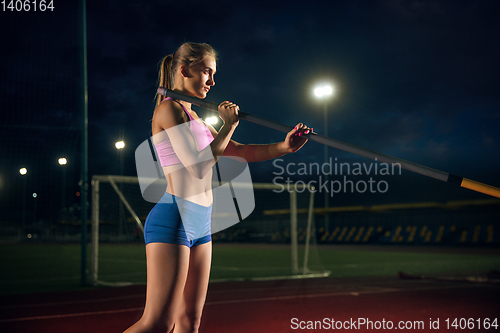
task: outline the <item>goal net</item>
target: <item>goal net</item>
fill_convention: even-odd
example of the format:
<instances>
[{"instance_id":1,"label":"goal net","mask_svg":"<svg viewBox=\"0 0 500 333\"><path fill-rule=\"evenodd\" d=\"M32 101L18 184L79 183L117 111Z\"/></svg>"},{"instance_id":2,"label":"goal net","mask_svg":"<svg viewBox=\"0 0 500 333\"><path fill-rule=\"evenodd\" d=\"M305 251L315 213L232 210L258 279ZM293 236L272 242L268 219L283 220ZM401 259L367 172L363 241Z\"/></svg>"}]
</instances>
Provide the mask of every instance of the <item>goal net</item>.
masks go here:
<instances>
[{"instance_id":1,"label":"goal net","mask_svg":"<svg viewBox=\"0 0 500 333\"><path fill-rule=\"evenodd\" d=\"M317 235L313 213L314 201L314 191L310 192L306 187L295 186L289 190L273 183L252 183L256 205L251 214L242 221L211 235L214 243L211 281L257 279L274 279L328 276L329 272L323 270L316 251ZM154 204L143 199L137 177L110 175L92 177L92 237L91 272L93 284L116 285L146 283L146 262L143 229L146 218ZM234 189L249 184L232 183ZM212 219L217 218L220 213L214 210Z\"/></svg>"}]
</instances>

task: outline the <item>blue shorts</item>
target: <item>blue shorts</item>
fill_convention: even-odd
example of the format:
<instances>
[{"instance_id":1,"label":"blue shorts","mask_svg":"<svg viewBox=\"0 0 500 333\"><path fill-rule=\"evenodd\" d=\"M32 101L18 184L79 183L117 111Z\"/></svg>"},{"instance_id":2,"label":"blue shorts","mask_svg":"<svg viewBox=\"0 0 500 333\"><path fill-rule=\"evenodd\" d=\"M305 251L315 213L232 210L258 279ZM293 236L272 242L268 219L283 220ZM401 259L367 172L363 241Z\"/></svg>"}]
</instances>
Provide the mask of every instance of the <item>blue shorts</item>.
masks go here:
<instances>
[{"instance_id":1,"label":"blue shorts","mask_svg":"<svg viewBox=\"0 0 500 333\"><path fill-rule=\"evenodd\" d=\"M158 203L152 209L148 215L144 227L144 236L146 244L157 242L184 245L190 247L203 244L211 241L211 219L212 205L206 207L167 193L165 193Z\"/></svg>"}]
</instances>

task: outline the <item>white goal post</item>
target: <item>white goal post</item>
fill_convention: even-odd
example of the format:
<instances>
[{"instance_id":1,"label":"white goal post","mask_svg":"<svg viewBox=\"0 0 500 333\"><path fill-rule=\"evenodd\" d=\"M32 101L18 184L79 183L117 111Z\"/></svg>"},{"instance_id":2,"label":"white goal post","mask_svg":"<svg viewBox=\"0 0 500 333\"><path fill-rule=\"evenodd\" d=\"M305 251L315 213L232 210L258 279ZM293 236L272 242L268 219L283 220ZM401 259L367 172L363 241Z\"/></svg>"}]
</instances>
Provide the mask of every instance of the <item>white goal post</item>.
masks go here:
<instances>
[{"instance_id":1,"label":"white goal post","mask_svg":"<svg viewBox=\"0 0 500 333\"><path fill-rule=\"evenodd\" d=\"M91 280L94 285L122 285L131 283L110 283L99 278L100 226L107 223L103 218L107 210L126 209L128 220L132 220L136 228L136 233L143 233L145 218L144 213L139 214L136 207L146 201L140 196L138 178L130 176L106 175L95 175L92 179L92 187L91 191L92 199L91 230ZM305 185L297 184L283 191L284 187L276 184L266 183L240 184L232 182L233 188L252 186L254 190L265 190L266 199L271 204L275 195L271 193L280 191L289 193L290 224L291 266L291 275L275 278L295 278L328 276L330 272L312 272L308 269L309 249L313 227L314 189L310 192ZM301 202L305 202L308 207L307 225L306 230L304 263L299 270L297 220L297 191L301 196ZM120 236L115 235L115 242L128 241L121 237L122 222L112 222L120 225ZM105 196L108 198L103 198L101 194L103 184L109 184ZM130 186L137 189L125 192L122 186ZM117 206L106 205L102 204L104 200L113 202ZM109 197L116 195L115 199Z\"/></svg>"}]
</instances>

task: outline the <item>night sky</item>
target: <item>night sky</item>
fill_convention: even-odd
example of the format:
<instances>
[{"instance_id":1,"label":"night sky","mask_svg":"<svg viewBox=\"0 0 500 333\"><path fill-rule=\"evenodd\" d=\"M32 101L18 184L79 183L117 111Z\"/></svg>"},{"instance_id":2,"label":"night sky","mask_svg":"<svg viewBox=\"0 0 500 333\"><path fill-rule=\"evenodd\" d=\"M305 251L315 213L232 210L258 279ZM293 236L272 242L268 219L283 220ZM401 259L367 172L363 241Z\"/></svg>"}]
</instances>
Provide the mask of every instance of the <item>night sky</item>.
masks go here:
<instances>
[{"instance_id":1,"label":"night sky","mask_svg":"<svg viewBox=\"0 0 500 333\"><path fill-rule=\"evenodd\" d=\"M302 122L324 134L323 103L313 97L313 88L318 82L329 81L336 90L328 105L328 133L330 137L494 186L500 187L500 126L499 71L500 47L498 42L500 5L497 1L253 1L245 3L237 1L89 1L87 2L89 105L89 175L119 174L119 159L114 143L122 137L126 144L124 174L136 176L134 157L135 148L150 136L159 61L186 41L210 43L220 53L215 84L206 99L217 102L232 100L244 111L291 125ZM79 13L76 3L56 1L54 12L0 12L0 76L0 207L4 218L13 219L19 211L23 184L18 168L28 167L27 192L38 192L43 216L50 219L60 202L62 173L56 159L64 155L68 158L66 188L68 201L77 203L80 155L80 96L81 90ZM331 205L348 205L486 198L490 197L403 170L402 175L373 177L389 182L387 193L334 194ZM268 143L283 140L285 134L241 121L232 139L242 143ZM301 151L284 157L283 163L323 163L323 146L310 141ZM254 181L272 182L277 170L272 161L249 164ZM339 163L372 163L368 159L330 148L329 155ZM318 175L295 176L294 181L318 179ZM209 111L194 107L203 118ZM367 178L352 176L353 181Z\"/></svg>"}]
</instances>

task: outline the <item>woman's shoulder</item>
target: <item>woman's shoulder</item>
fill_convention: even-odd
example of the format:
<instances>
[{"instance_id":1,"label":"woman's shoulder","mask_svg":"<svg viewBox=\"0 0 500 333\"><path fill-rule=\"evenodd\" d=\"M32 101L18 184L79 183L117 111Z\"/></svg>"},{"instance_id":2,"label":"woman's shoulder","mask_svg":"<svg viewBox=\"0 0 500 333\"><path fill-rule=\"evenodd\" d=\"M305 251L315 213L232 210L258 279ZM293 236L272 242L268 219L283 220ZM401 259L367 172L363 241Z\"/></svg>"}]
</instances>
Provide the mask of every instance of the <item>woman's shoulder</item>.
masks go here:
<instances>
[{"instance_id":1,"label":"woman's shoulder","mask_svg":"<svg viewBox=\"0 0 500 333\"><path fill-rule=\"evenodd\" d=\"M179 104L172 100L165 100L159 105L155 108L152 121L153 133L170 128L188 121L187 116L182 108Z\"/></svg>"},{"instance_id":2,"label":"woman's shoulder","mask_svg":"<svg viewBox=\"0 0 500 333\"><path fill-rule=\"evenodd\" d=\"M170 99L162 101L155 109L153 119L157 117L160 119L164 119L174 121L178 124L185 122L187 117L181 105L173 100Z\"/></svg>"}]
</instances>

